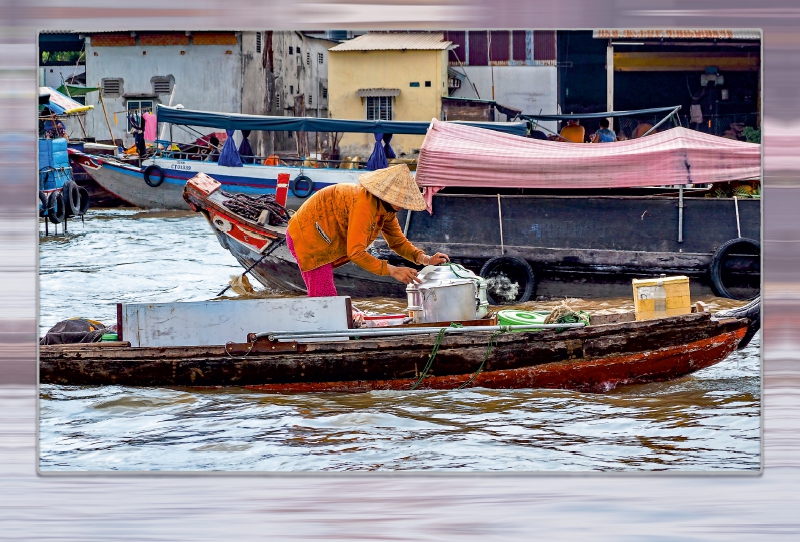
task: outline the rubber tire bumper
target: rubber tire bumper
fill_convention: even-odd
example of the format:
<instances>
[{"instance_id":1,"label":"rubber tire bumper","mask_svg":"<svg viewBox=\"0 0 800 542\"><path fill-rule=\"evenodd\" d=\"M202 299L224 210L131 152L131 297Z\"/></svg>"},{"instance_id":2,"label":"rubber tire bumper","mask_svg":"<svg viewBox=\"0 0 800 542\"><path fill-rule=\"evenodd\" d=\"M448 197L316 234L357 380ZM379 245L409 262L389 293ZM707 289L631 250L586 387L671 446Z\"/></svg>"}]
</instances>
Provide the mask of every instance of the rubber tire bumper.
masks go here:
<instances>
[{"instance_id":1,"label":"rubber tire bumper","mask_svg":"<svg viewBox=\"0 0 800 542\"><path fill-rule=\"evenodd\" d=\"M144 180L147 185L151 187L158 187L163 183L165 175L163 169L157 165L153 164L144 169L143 175ZM155 180L151 177L155 174Z\"/></svg>"},{"instance_id":2,"label":"rubber tire bumper","mask_svg":"<svg viewBox=\"0 0 800 542\"><path fill-rule=\"evenodd\" d=\"M79 214L81 202L80 196L79 187L75 182L71 180L64 184L62 191L62 195L65 201L66 213L67 216L74 216Z\"/></svg>"},{"instance_id":3,"label":"rubber tire bumper","mask_svg":"<svg viewBox=\"0 0 800 542\"><path fill-rule=\"evenodd\" d=\"M48 204L48 197L41 189L38 193L40 206L39 211L39 216L41 217L46 216L48 207L47 202Z\"/></svg>"},{"instance_id":4,"label":"rubber tire bumper","mask_svg":"<svg viewBox=\"0 0 800 542\"><path fill-rule=\"evenodd\" d=\"M532 297L535 287L535 276L532 268L524 259L517 257L509 256L493 257L485 263L478 274L485 279L489 278L497 271L504 271L510 280L513 278L519 279L520 287L518 297L511 301L496 299L491 293L489 288L487 288L487 299L491 305L503 305L521 303L528 301Z\"/></svg>"},{"instance_id":5,"label":"rubber tire bumper","mask_svg":"<svg viewBox=\"0 0 800 542\"><path fill-rule=\"evenodd\" d=\"M722 280L722 272L725 261L730 253L736 249L744 247L755 249L759 257L761 253L759 241L747 238L738 238L729 240L720 246L712 258L709 268L710 277L715 293L721 297L732 299L739 299L730 292L724 284Z\"/></svg>"},{"instance_id":6,"label":"rubber tire bumper","mask_svg":"<svg viewBox=\"0 0 800 542\"><path fill-rule=\"evenodd\" d=\"M80 216L84 215L87 211L89 207L90 203L90 199L88 191L83 187L79 186L80 202L80 206L77 215Z\"/></svg>"},{"instance_id":7,"label":"rubber tire bumper","mask_svg":"<svg viewBox=\"0 0 800 542\"><path fill-rule=\"evenodd\" d=\"M293 195L298 198L301 199L307 198L313 192L314 188L314 183L308 176L304 175L299 175L290 182L289 187ZM301 182L305 182L309 185L306 191L297 191L297 184Z\"/></svg>"},{"instance_id":8,"label":"rubber tire bumper","mask_svg":"<svg viewBox=\"0 0 800 542\"><path fill-rule=\"evenodd\" d=\"M66 218L66 207L63 195L60 191L55 192L51 192L48 198L47 209L47 216L51 223L56 224L63 222Z\"/></svg>"}]
</instances>

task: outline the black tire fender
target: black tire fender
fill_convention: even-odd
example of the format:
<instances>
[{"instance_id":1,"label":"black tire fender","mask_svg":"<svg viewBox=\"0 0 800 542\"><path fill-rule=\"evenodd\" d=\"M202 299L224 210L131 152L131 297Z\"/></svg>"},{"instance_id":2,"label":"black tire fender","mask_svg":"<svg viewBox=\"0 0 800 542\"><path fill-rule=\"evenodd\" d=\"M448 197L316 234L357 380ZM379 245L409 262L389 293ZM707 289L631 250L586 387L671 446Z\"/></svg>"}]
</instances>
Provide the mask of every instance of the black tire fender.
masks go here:
<instances>
[{"instance_id":1,"label":"black tire fender","mask_svg":"<svg viewBox=\"0 0 800 542\"><path fill-rule=\"evenodd\" d=\"M314 183L308 176L301 174L294 178L290 183L289 187L293 195L298 198L303 199L308 197L313 192L314 188ZM308 188L305 191L297 189L297 184L301 182L305 182L308 184Z\"/></svg>"},{"instance_id":2,"label":"black tire fender","mask_svg":"<svg viewBox=\"0 0 800 542\"><path fill-rule=\"evenodd\" d=\"M47 214L48 204L48 197L41 189L38 193L39 201L40 204L39 215L41 218Z\"/></svg>"},{"instance_id":3,"label":"black tire fender","mask_svg":"<svg viewBox=\"0 0 800 542\"><path fill-rule=\"evenodd\" d=\"M153 164L146 167L143 173L144 180L147 185L151 187L158 187L163 183L165 175L163 169L157 165Z\"/></svg>"},{"instance_id":4,"label":"black tire fender","mask_svg":"<svg viewBox=\"0 0 800 542\"><path fill-rule=\"evenodd\" d=\"M56 224L63 222L66 218L66 208L63 194L59 191L54 191L49 194L47 208L47 216L51 223Z\"/></svg>"},{"instance_id":5,"label":"black tire fender","mask_svg":"<svg viewBox=\"0 0 800 542\"><path fill-rule=\"evenodd\" d=\"M491 288L487 288L487 299L490 304L498 305L527 302L531 298L535 289L535 276L532 268L528 262L521 258L512 256L502 256L489 259L483 266L480 271L480 276L488 280L493 277L496 273L502 271L510 278L514 278L519 284L518 295L512 300L504 299L492 295Z\"/></svg>"},{"instance_id":6,"label":"black tire fender","mask_svg":"<svg viewBox=\"0 0 800 542\"><path fill-rule=\"evenodd\" d=\"M716 294L722 297L733 299L738 299L727 289L722 280L722 272L725 261L730 253L736 249L744 248L755 249L760 256L761 252L760 247L760 242L756 240L747 238L736 238L723 243L717 250L713 256L709 268L709 272L711 281Z\"/></svg>"},{"instance_id":7,"label":"black tire fender","mask_svg":"<svg viewBox=\"0 0 800 542\"><path fill-rule=\"evenodd\" d=\"M79 186L73 181L71 180L64 184L62 189L62 193L65 203L66 212L67 216L74 216L79 214L81 200L80 199Z\"/></svg>"},{"instance_id":8,"label":"black tire fender","mask_svg":"<svg viewBox=\"0 0 800 542\"><path fill-rule=\"evenodd\" d=\"M87 211L89 207L90 203L90 199L88 191L83 187L79 186L80 204L77 215L80 216L84 215Z\"/></svg>"}]
</instances>

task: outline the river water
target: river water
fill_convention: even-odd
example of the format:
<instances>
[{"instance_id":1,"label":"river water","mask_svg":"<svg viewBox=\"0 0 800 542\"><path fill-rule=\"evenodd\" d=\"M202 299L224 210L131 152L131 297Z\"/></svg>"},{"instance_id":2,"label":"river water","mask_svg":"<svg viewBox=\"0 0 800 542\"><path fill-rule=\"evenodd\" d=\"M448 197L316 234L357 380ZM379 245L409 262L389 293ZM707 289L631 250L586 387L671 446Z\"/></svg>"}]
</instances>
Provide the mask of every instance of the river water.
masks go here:
<instances>
[{"instance_id":1,"label":"river water","mask_svg":"<svg viewBox=\"0 0 800 542\"><path fill-rule=\"evenodd\" d=\"M719 364L675 381L625 387L603 395L547 390L382 391L363 394L316 394L272 395L236 388L210 390L40 385L39 466L43 472L78 471L500 471L622 471L755 472L761 468L761 365L759 332L750 345ZM219 244L202 215L178 212L147 212L125 209L89 211L83 224L71 221L66 235L46 236L40 223L40 335L59 321L74 316L96 319L110 326L116 320L115 303L211 300L241 268ZM576 309L613 311L632 310L631 298L568 301ZM405 299L355 299L353 304L367 311L392 312L404 309ZM700 298L716 310L741 304L724 298ZM531 310L552 308L558 300L526 302L516 308Z\"/></svg>"}]
</instances>

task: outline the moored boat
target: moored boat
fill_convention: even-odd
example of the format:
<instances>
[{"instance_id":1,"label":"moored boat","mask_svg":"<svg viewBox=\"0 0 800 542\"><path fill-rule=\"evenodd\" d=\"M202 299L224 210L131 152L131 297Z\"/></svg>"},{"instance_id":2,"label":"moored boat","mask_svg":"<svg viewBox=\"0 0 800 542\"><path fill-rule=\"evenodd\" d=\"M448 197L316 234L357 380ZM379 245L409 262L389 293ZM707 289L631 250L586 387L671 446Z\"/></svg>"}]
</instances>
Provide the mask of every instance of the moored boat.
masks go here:
<instances>
[{"instance_id":1,"label":"moored boat","mask_svg":"<svg viewBox=\"0 0 800 542\"><path fill-rule=\"evenodd\" d=\"M413 329L416 334L425 328L404 326L387 331L386 336L370 336L363 330L351 329L344 332L352 340L331 339L320 342L304 342L302 338L251 332L241 343L212 346L131 347L127 342L40 346L40 382L67 385L192 386L243 386L267 392L363 392L375 390L452 389L468 386L502 389L549 388L603 393L621 386L678 378L722 361L736 349L744 347L758 328L760 306L757 301L738 311L714 315L704 312L653 320L633 321L633 313L593 317L591 326L564 330L550 329L534 332L483 331L466 327L446 335L436 327L428 327L429 334L406 336L400 333Z\"/></svg>"},{"instance_id":2,"label":"moored boat","mask_svg":"<svg viewBox=\"0 0 800 542\"><path fill-rule=\"evenodd\" d=\"M140 165L129 164L108 156L100 156L74 151L70 153L71 160L81 166L100 186L131 204L141 208L176 209L189 209L181 194L186 181L199 173L210 175L223 185L224 191L247 194L267 194L276 192L278 174L288 174L291 180L287 208L297 208L310 195L327 186L339 183L355 183L362 170L340 168L341 161L319 160L308 161L305 157L296 157L290 160L277 159L272 163L265 157L240 157L235 146L224 147L218 161L207 161L205 156L173 150L170 141L158 141L164 149L157 150L155 155L142 160ZM274 117L197 111L160 105L156 108L158 122L182 127L189 126L235 130L378 133L383 134L425 134L430 123L398 121L358 121L304 117ZM477 122L468 124L524 136L527 130L526 122L510 122L504 123ZM232 154L230 161L225 159L226 151Z\"/></svg>"}]
</instances>

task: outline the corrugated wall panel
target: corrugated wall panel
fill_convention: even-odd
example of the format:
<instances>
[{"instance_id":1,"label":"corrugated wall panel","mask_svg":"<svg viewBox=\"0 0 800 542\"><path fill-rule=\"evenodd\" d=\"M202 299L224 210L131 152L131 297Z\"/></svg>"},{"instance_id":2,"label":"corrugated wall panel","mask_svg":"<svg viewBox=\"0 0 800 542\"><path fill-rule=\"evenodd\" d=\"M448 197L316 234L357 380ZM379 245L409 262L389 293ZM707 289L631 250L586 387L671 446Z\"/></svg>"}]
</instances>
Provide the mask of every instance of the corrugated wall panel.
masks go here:
<instances>
[{"instance_id":1,"label":"corrugated wall panel","mask_svg":"<svg viewBox=\"0 0 800 542\"><path fill-rule=\"evenodd\" d=\"M448 58L450 62L459 62L464 63L466 60L466 31L446 31L444 39L451 42L458 47L448 52Z\"/></svg>"},{"instance_id":2,"label":"corrugated wall panel","mask_svg":"<svg viewBox=\"0 0 800 542\"><path fill-rule=\"evenodd\" d=\"M491 31L491 55L490 57L492 62L504 61L507 62L510 58L510 31Z\"/></svg>"},{"instance_id":3,"label":"corrugated wall panel","mask_svg":"<svg viewBox=\"0 0 800 542\"><path fill-rule=\"evenodd\" d=\"M533 41L534 40L533 54L535 61L556 61L557 57L556 50L556 31L534 31Z\"/></svg>"},{"instance_id":4,"label":"corrugated wall panel","mask_svg":"<svg viewBox=\"0 0 800 542\"><path fill-rule=\"evenodd\" d=\"M468 64L472 66L488 66L488 31L469 31L468 33L469 47Z\"/></svg>"},{"instance_id":5,"label":"corrugated wall panel","mask_svg":"<svg viewBox=\"0 0 800 542\"><path fill-rule=\"evenodd\" d=\"M526 31L518 31L512 31L512 39L513 51L512 60L519 61L524 61L527 59L526 44Z\"/></svg>"}]
</instances>

